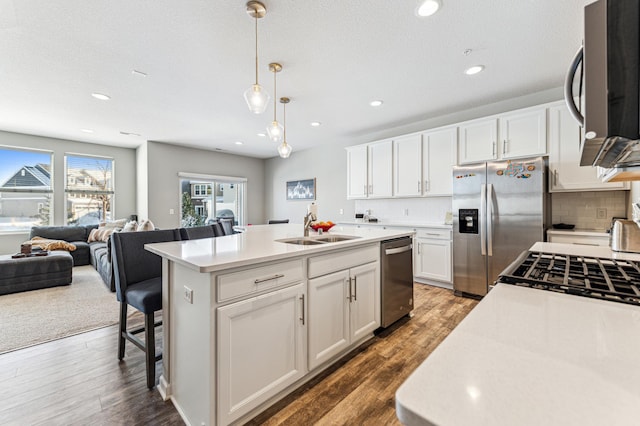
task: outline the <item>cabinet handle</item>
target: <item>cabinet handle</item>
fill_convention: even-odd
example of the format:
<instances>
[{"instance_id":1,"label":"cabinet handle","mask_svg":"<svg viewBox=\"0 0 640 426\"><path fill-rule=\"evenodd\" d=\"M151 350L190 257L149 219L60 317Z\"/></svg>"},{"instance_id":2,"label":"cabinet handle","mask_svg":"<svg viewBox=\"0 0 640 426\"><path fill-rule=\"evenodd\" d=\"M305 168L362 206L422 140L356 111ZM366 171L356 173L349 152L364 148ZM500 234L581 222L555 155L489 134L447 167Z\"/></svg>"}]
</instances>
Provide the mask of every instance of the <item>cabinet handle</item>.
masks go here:
<instances>
[{"instance_id":1,"label":"cabinet handle","mask_svg":"<svg viewBox=\"0 0 640 426\"><path fill-rule=\"evenodd\" d=\"M367 185L363 185L363 191L364 195L367 195Z\"/></svg>"},{"instance_id":2,"label":"cabinet handle","mask_svg":"<svg viewBox=\"0 0 640 426\"><path fill-rule=\"evenodd\" d=\"M421 254L421 245L423 244L419 243L417 245L417 253L420 254Z\"/></svg>"},{"instance_id":3,"label":"cabinet handle","mask_svg":"<svg viewBox=\"0 0 640 426\"><path fill-rule=\"evenodd\" d=\"M502 153L503 155L506 154L506 150L507 140L503 140L503 148Z\"/></svg>"},{"instance_id":4,"label":"cabinet handle","mask_svg":"<svg viewBox=\"0 0 640 426\"><path fill-rule=\"evenodd\" d=\"M425 233L425 235L436 236L440 236L440 234L436 233Z\"/></svg>"},{"instance_id":5,"label":"cabinet handle","mask_svg":"<svg viewBox=\"0 0 640 426\"><path fill-rule=\"evenodd\" d=\"M357 301L357 276L353 278L354 286L354 301Z\"/></svg>"},{"instance_id":6,"label":"cabinet handle","mask_svg":"<svg viewBox=\"0 0 640 426\"><path fill-rule=\"evenodd\" d=\"M349 279L345 279L345 284L348 285L349 293L347 299L351 304L352 300L352 296L351 277L347 278Z\"/></svg>"},{"instance_id":7,"label":"cabinet handle","mask_svg":"<svg viewBox=\"0 0 640 426\"><path fill-rule=\"evenodd\" d=\"M422 182L418 181L417 190L418 193L422 192L421 191L421 183Z\"/></svg>"},{"instance_id":8,"label":"cabinet handle","mask_svg":"<svg viewBox=\"0 0 640 426\"><path fill-rule=\"evenodd\" d=\"M492 155L495 159L496 153L496 143L494 140L492 143Z\"/></svg>"},{"instance_id":9,"label":"cabinet handle","mask_svg":"<svg viewBox=\"0 0 640 426\"><path fill-rule=\"evenodd\" d=\"M266 278L256 279L254 281L255 285L256 284L281 278L285 276L284 274L275 274L274 276Z\"/></svg>"},{"instance_id":10,"label":"cabinet handle","mask_svg":"<svg viewBox=\"0 0 640 426\"><path fill-rule=\"evenodd\" d=\"M425 189L425 193L426 192L430 191L430 187L429 182L428 180L425 180L425 186L424 184Z\"/></svg>"},{"instance_id":11,"label":"cabinet handle","mask_svg":"<svg viewBox=\"0 0 640 426\"><path fill-rule=\"evenodd\" d=\"M301 315L300 319L303 326L305 323L305 298L304 294L300 296L301 304Z\"/></svg>"},{"instance_id":12,"label":"cabinet handle","mask_svg":"<svg viewBox=\"0 0 640 426\"><path fill-rule=\"evenodd\" d=\"M373 194L373 185L369 185L369 194Z\"/></svg>"},{"instance_id":13,"label":"cabinet handle","mask_svg":"<svg viewBox=\"0 0 640 426\"><path fill-rule=\"evenodd\" d=\"M557 169L554 169L554 186L557 186L558 184L558 173Z\"/></svg>"}]
</instances>

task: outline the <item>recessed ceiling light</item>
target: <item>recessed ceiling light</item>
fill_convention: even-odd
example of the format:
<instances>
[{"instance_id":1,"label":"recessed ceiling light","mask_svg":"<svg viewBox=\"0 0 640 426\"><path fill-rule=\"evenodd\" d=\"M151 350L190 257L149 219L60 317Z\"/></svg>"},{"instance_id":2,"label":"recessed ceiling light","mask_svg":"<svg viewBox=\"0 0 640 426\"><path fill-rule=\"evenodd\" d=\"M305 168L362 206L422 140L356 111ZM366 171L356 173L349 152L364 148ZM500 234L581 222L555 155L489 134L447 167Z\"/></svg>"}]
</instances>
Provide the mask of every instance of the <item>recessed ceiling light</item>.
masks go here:
<instances>
[{"instance_id":1,"label":"recessed ceiling light","mask_svg":"<svg viewBox=\"0 0 640 426\"><path fill-rule=\"evenodd\" d=\"M319 127L321 124L321 122L317 121L313 121L315 122L311 122L310 125L313 127Z\"/></svg>"},{"instance_id":2,"label":"recessed ceiling light","mask_svg":"<svg viewBox=\"0 0 640 426\"><path fill-rule=\"evenodd\" d=\"M101 100L109 100L111 99L110 96L104 94L98 93L92 93L91 95L95 98Z\"/></svg>"},{"instance_id":3,"label":"recessed ceiling light","mask_svg":"<svg viewBox=\"0 0 640 426\"><path fill-rule=\"evenodd\" d=\"M266 133L257 133L257 136L262 137L266 137Z\"/></svg>"},{"instance_id":4,"label":"recessed ceiling light","mask_svg":"<svg viewBox=\"0 0 640 426\"><path fill-rule=\"evenodd\" d=\"M80 129L82 132L87 133L93 133L95 132L91 129Z\"/></svg>"},{"instance_id":5,"label":"recessed ceiling light","mask_svg":"<svg viewBox=\"0 0 640 426\"><path fill-rule=\"evenodd\" d=\"M378 107L382 105L383 103L383 101L381 100L373 100L375 101L371 101L370 104L373 107Z\"/></svg>"},{"instance_id":6,"label":"recessed ceiling light","mask_svg":"<svg viewBox=\"0 0 640 426\"><path fill-rule=\"evenodd\" d=\"M434 14L438 11L441 6L441 0L425 0L417 7L416 14L421 17L426 17L430 16Z\"/></svg>"},{"instance_id":7,"label":"recessed ceiling light","mask_svg":"<svg viewBox=\"0 0 640 426\"><path fill-rule=\"evenodd\" d=\"M484 66L482 65L477 65L471 67L466 70L465 69L465 74L469 75L473 75L478 73L482 71L484 68Z\"/></svg>"},{"instance_id":8,"label":"recessed ceiling light","mask_svg":"<svg viewBox=\"0 0 640 426\"><path fill-rule=\"evenodd\" d=\"M243 145L243 142L241 141L236 141L235 144L238 145Z\"/></svg>"}]
</instances>

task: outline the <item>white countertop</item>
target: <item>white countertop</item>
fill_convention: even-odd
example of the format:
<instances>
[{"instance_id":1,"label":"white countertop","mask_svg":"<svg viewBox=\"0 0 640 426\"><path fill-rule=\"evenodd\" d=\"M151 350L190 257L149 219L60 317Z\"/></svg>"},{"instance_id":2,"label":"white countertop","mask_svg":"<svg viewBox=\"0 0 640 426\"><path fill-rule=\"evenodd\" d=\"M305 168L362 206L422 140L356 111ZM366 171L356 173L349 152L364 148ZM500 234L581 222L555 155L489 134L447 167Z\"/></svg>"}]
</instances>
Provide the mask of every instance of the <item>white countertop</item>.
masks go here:
<instances>
[{"instance_id":1,"label":"white countertop","mask_svg":"<svg viewBox=\"0 0 640 426\"><path fill-rule=\"evenodd\" d=\"M627 425L640 423L640 367L640 307L504 284L498 284L450 334L401 386L396 393L397 416L406 425Z\"/></svg>"},{"instance_id":2,"label":"white countertop","mask_svg":"<svg viewBox=\"0 0 640 426\"><path fill-rule=\"evenodd\" d=\"M378 226L384 227L387 226L391 227L424 228L432 228L451 229L453 224L438 223L430 222L392 222L386 221L370 222L342 221L337 224L350 225L355 225Z\"/></svg>"},{"instance_id":3,"label":"white countertop","mask_svg":"<svg viewBox=\"0 0 640 426\"><path fill-rule=\"evenodd\" d=\"M548 229L546 234L557 235L591 236L598 237L604 237L608 238L610 234L604 230L588 229L574 229L570 230L556 229Z\"/></svg>"},{"instance_id":4,"label":"white countertop","mask_svg":"<svg viewBox=\"0 0 640 426\"><path fill-rule=\"evenodd\" d=\"M625 260L640 261L640 253L629 253L612 251L610 247L606 246L597 246L573 244L557 243L537 242L529 250L534 251L582 256L586 256L602 258L619 259Z\"/></svg>"},{"instance_id":5,"label":"white countertop","mask_svg":"<svg viewBox=\"0 0 640 426\"><path fill-rule=\"evenodd\" d=\"M372 228L364 228L344 227L337 225L323 235L351 235L359 238L340 242L311 245L297 245L275 241L280 239L293 238L301 238L303 234L303 226L299 224L279 224L275 225L255 225L246 227L246 231L238 234L220 237L162 243L146 244L145 249L166 258L202 272L210 272L254 264L262 262L273 261L312 254L319 254L341 248L350 248L365 244L403 236L413 236L413 231ZM319 236L315 231L310 230L310 236Z\"/></svg>"}]
</instances>

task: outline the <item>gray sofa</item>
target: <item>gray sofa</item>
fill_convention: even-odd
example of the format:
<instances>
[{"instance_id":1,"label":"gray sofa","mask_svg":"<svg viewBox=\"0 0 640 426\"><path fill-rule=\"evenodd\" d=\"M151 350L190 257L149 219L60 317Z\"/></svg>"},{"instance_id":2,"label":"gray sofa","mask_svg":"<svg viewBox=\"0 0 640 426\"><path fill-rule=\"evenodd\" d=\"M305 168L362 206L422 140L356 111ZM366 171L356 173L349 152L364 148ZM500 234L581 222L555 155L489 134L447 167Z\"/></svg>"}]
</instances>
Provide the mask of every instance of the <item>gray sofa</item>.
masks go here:
<instances>
[{"instance_id":1,"label":"gray sofa","mask_svg":"<svg viewBox=\"0 0 640 426\"><path fill-rule=\"evenodd\" d=\"M62 240L73 244L77 247L75 251L70 252L73 259L73 266L91 265L97 270L106 286L112 291L115 291L115 285L110 253L110 242L105 242L99 241L87 243L91 229L96 229L99 225L74 226L42 226L32 227L30 233L30 239L36 236L49 239Z\"/></svg>"}]
</instances>

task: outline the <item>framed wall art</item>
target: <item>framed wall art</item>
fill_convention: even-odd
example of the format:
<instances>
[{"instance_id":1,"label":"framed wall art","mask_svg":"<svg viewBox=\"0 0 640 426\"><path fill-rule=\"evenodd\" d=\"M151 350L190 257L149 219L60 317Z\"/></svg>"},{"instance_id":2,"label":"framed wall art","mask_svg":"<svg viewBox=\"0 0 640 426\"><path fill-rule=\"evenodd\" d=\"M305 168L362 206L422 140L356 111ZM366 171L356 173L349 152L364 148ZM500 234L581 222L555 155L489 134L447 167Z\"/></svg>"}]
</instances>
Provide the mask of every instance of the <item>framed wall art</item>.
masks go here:
<instances>
[{"instance_id":1,"label":"framed wall art","mask_svg":"<svg viewBox=\"0 0 640 426\"><path fill-rule=\"evenodd\" d=\"M286 182L286 200L316 200L316 180L314 177L313 179L309 179L289 181Z\"/></svg>"}]
</instances>

